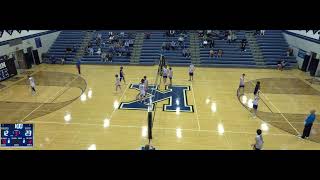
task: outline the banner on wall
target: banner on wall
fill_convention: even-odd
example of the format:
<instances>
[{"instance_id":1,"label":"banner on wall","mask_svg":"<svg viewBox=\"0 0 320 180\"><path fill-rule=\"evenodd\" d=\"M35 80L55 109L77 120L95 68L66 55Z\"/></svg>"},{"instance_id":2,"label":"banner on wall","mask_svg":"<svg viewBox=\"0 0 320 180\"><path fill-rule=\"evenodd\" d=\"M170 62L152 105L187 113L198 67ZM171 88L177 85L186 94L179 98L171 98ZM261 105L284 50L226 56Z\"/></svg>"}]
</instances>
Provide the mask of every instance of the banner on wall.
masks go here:
<instances>
[{"instance_id":1,"label":"banner on wall","mask_svg":"<svg viewBox=\"0 0 320 180\"><path fill-rule=\"evenodd\" d=\"M316 40L320 40L320 30L287 30L290 32L300 35L311 38Z\"/></svg>"},{"instance_id":2,"label":"banner on wall","mask_svg":"<svg viewBox=\"0 0 320 180\"><path fill-rule=\"evenodd\" d=\"M305 51L301 49L299 49L298 53L298 57L302 58L303 60L306 54L306 51Z\"/></svg>"}]
</instances>

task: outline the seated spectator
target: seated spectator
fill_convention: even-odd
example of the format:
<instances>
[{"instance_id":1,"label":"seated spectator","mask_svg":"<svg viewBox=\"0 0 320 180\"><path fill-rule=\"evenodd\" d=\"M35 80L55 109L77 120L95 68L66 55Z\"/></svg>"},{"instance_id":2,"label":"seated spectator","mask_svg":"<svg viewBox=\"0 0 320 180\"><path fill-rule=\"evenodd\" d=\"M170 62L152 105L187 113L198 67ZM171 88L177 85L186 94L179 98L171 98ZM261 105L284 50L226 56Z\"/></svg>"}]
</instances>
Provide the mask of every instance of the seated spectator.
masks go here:
<instances>
[{"instance_id":1,"label":"seated spectator","mask_svg":"<svg viewBox=\"0 0 320 180\"><path fill-rule=\"evenodd\" d=\"M287 63L285 60L281 60L283 61L279 61L277 65L278 66L278 70L284 71L283 70L285 67Z\"/></svg>"},{"instance_id":2,"label":"seated spectator","mask_svg":"<svg viewBox=\"0 0 320 180\"><path fill-rule=\"evenodd\" d=\"M178 39L179 45L181 48L184 43L184 38L181 33Z\"/></svg>"},{"instance_id":3,"label":"seated spectator","mask_svg":"<svg viewBox=\"0 0 320 180\"><path fill-rule=\"evenodd\" d=\"M182 51L182 53L183 57L187 57L187 49L185 47Z\"/></svg>"},{"instance_id":4,"label":"seated spectator","mask_svg":"<svg viewBox=\"0 0 320 180\"><path fill-rule=\"evenodd\" d=\"M164 41L161 46L162 50L165 50L166 48L166 43Z\"/></svg>"},{"instance_id":5,"label":"seated spectator","mask_svg":"<svg viewBox=\"0 0 320 180\"><path fill-rule=\"evenodd\" d=\"M49 62L50 60L52 64L55 64L56 63L56 59L52 54L49 58Z\"/></svg>"},{"instance_id":6,"label":"seated spectator","mask_svg":"<svg viewBox=\"0 0 320 180\"><path fill-rule=\"evenodd\" d=\"M165 43L165 50L170 50L171 46L171 44L169 43Z\"/></svg>"},{"instance_id":7,"label":"seated spectator","mask_svg":"<svg viewBox=\"0 0 320 180\"><path fill-rule=\"evenodd\" d=\"M127 48L129 48L129 41L125 41L124 46Z\"/></svg>"},{"instance_id":8,"label":"seated spectator","mask_svg":"<svg viewBox=\"0 0 320 180\"><path fill-rule=\"evenodd\" d=\"M202 44L202 46L206 48L208 44L208 41L206 40L204 40Z\"/></svg>"},{"instance_id":9,"label":"seated spectator","mask_svg":"<svg viewBox=\"0 0 320 180\"><path fill-rule=\"evenodd\" d=\"M65 57L62 57L61 60L61 65L64 65L65 63Z\"/></svg>"},{"instance_id":10,"label":"seated spectator","mask_svg":"<svg viewBox=\"0 0 320 180\"><path fill-rule=\"evenodd\" d=\"M191 53L189 48L187 48L186 51L186 57L189 58L191 57Z\"/></svg>"},{"instance_id":11,"label":"seated spectator","mask_svg":"<svg viewBox=\"0 0 320 180\"><path fill-rule=\"evenodd\" d=\"M66 48L66 53L71 53L72 52L72 48Z\"/></svg>"},{"instance_id":12,"label":"seated spectator","mask_svg":"<svg viewBox=\"0 0 320 180\"><path fill-rule=\"evenodd\" d=\"M113 32L108 32L109 37L112 36L113 36Z\"/></svg>"},{"instance_id":13,"label":"seated spectator","mask_svg":"<svg viewBox=\"0 0 320 180\"><path fill-rule=\"evenodd\" d=\"M209 42L209 47L212 48L214 47L214 43L215 44L213 39L210 39Z\"/></svg>"},{"instance_id":14,"label":"seated spectator","mask_svg":"<svg viewBox=\"0 0 320 180\"><path fill-rule=\"evenodd\" d=\"M150 32L146 32L145 34L145 38L148 39L150 39L151 35L151 33Z\"/></svg>"},{"instance_id":15,"label":"seated spectator","mask_svg":"<svg viewBox=\"0 0 320 180\"><path fill-rule=\"evenodd\" d=\"M260 30L260 35L263 36L264 36L265 32L265 30Z\"/></svg>"},{"instance_id":16,"label":"seated spectator","mask_svg":"<svg viewBox=\"0 0 320 180\"><path fill-rule=\"evenodd\" d=\"M120 37L123 38L124 38L125 34L124 32L120 32Z\"/></svg>"},{"instance_id":17,"label":"seated spectator","mask_svg":"<svg viewBox=\"0 0 320 180\"><path fill-rule=\"evenodd\" d=\"M129 47L132 47L134 43L135 42L131 39L129 39L128 44L129 42Z\"/></svg>"},{"instance_id":18,"label":"seated spectator","mask_svg":"<svg viewBox=\"0 0 320 180\"><path fill-rule=\"evenodd\" d=\"M98 33L96 39L98 40L102 40L102 34L100 33Z\"/></svg>"},{"instance_id":19,"label":"seated spectator","mask_svg":"<svg viewBox=\"0 0 320 180\"><path fill-rule=\"evenodd\" d=\"M232 38L231 34L228 34L227 39L227 41L230 45Z\"/></svg>"},{"instance_id":20,"label":"seated spectator","mask_svg":"<svg viewBox=\"0 0 320 180\"><path fill-rule=\"evenodd\" d=\"M198 30L198 35L199 37L203 37L204 33L204 31L202 30Z\"/></svg>"},{"instance_id":21,"label":"seated spectator","mask_svg":"<svg viewBox=\"0 0 320 180\"><path fill-rule=\"evenodd\" d=\"M218 57L222 57L223 53L223 50L221 49L219 49L217 55Z\"/></svg>"},{"instance_id":22,"label":"seated spectator","mask_svg":"<svg viewBox=\"0 0 320 180\"><path fill-rule=\"evenodd\" d=\"M89 49L89 54L91 57L94 53L94 50L91 46Z\"/></svg>"},{"instance_id":23,"label":"seated spectator","mask_svg":"<svg viewBox=\"0 0 320 180\"><path fill-rule=\"evenodd\" d=\"M101 53L101 48L98 48L97 52L95 52L99 55L101 55L102 51Z\"/></svg>"},{"instance_id":24,"label":"seated spectator","mask_svg":"<svg viewBox=\"0 0 320 180\"><path fill-rule=\"evenodd\" d=\"M72 52L76 52L77 50L77 46L75 44L72 49Z\"/></svg>"},{"instance_id":25,"label":"seated spectator","mask_svg":"<svg viewBox=\"0 0 320 180\"><path fill-rule=\"evenodd\" d=\"M111 35L110 37L109 35L109 41L112 43L115 37L116 36Z\"/></svg>"},{"instance_id":26,"label":"seated spectator","mask_svg":"<svg viewBox=\"0 0 320 180\"><path fill-rule=\"evenodd\" d=\"M106 55L107 57L107 53L105 52L104 51L101 55L101 60L102 62L106 62L107 60Z\"/></svg>"},{"instance_id":27,"label":"seated spectator","mask_svg":"<svg viewBox=\"0 0 320 180\"><path fill-rule=\"evenodd\" d=\"M175 30L171 30L169 31L170 35L170 36L174 36L175 34Z\"/></svg>"},{"instance_id":28,"label":"seated spectator","mask_svg":"<svg viewBox=\"0 0 320 180\"><path fill-rule=\"evenodd\" d=\"M209 57L214 57L214 52L212 48L209 52Z\"/></svg>"},{"instance_id":29,"label":"seated spectator","mask_svg":"<svg viewBox=\"0 0 320 180\"><path fill-rule=\"evenodd\" d=\"M237 37L235 32L234 31L231 35L231 42L235 42L237 38Z\"/></svg>"},{"instance_id":30,"label":"seated spectator","mask_svg":"<svg viewBox=\"0 0 320 180\"><path fill-rule=\"evenodd\" d=\"M112 62L113 55L111 54L113 53L107 53L106 59L108 60L106 61Z\"/></svg>"},{"instance_id":31,"label":"seated spectator","mask_svg":"<svg viewBox=\"0 0 320 180\"><path fill-rule=\"evenodd\" d=\"M171 41L170 46L171 49L174 50L176 49L176 45L175 41Z\"/></svg>"},{"instance_id":32,"label":"seated spectator","mask_svg":"<svg viewBox=\"0 0 320 180\"><path fill-rule=\"evenodd\" d=\"M288 56L293 56L293 49L292 48L288 48L286 52L287 56L290 57Z\"/></svg>"}]
</instances>

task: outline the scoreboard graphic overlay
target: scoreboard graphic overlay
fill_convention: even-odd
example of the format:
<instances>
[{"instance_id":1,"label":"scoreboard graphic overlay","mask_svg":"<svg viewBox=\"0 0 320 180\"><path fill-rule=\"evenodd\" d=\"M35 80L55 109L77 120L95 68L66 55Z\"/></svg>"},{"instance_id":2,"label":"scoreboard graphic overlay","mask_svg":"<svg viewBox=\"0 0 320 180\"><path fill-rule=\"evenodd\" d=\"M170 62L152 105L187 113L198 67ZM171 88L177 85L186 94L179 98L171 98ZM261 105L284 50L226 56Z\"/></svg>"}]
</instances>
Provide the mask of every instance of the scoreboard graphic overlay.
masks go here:
<instances>
[{"instance_id":1,"label":"scoreboard graphic overlay","mask_svg":"<svg viewBox=\"0 0 320 180\"><path fill-rule=\"evenodd\" d=\"M34 138L34 129L33 124L1 124L1 147L33 147L34 141L33 136Z\"/></svg>"}]
</instances>

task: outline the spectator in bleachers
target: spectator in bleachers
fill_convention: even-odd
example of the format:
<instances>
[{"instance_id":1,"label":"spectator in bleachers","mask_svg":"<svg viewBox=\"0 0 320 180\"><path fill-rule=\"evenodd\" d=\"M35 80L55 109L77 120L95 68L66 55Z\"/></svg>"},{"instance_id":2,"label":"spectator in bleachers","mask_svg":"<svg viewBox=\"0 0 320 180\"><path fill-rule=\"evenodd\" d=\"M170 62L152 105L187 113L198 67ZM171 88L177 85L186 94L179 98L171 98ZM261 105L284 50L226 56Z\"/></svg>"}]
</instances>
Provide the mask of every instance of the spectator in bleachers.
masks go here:
<instances>
[{"instance_id":1,"label":"spectator in bleachers","mask_svg":"<svg viewBox=\"0 0 320 180\"><path fill-rule=\"evenodd\" d=\"M182 55L185 57L187 57L187 49L185 47L182 51Z\"/></svg>"},{"instance_id":2,"label":"spectator in bleachers","mask_svg":"<svg viewBox=\"0 0 320 180\"><path fill-rule=\"evenodd\" d=\"M277 67L278 65L278 70L284 71L283 70L285 67L287 63L285 60L281 60L283 61L278 61Z\"/></svg>"},{"instance_id":3,"label":"spectator in bleachers","mask_svg":"<svg viewBox=\"0 0 320 180\"><path fill-rule=\"evenodd\" d=\"M89 49L89 55L91 55L91 57L94 53L94 49L91 47L87 49Z\"/></svg>"},{"instance_id":4,"label":"spectator in bleachers","mask_svg":"<svg viewBox=\"0 0 320 180\"><path fill-rule=\"evenodd\" d=\"M209 47L212 48L213 48L215 43L214 44L214 39L210 39L209 42Z\"/></svg>"},{"instance_id":5,"label":"spectator in bleachers","mask_svg":"<svg viewBox=\"0 0 320 180\"><path fill-rule=\"evenodd\" d=\"M265 30L260 30L260 35L263 36L264 36L265 32Z\"/></svg>"},{"instance_id":6,"label":"spectator in bleachers","mask_svg":"<svg viewBox=\"0 0 320 180\"><path fill-rule=\"evenodd\" d=\"M175 36L175 30L170 30L169 32L171 37Z\"/></svg>"},{"instance_id":7,"label":"spectator in bleachers","mask_svg":"<svg viewBox=\"0 0 320 180\"><path fill-rule=\"evenodd\" d=\"M108 60L106 61L112 62L113 55L111 54L113 53L107 53L106 59Z\"/></svg>"},{"instance_id":8,"label":"spectator in bleachers","mask_svg":"<svg viewBox=\"0 0 320 180\"><path fill-rule=\"evenodd\" d=\"M129 42L127 41L125 41L124 45L125 49L129 50Z\"/></svg>"},{"instance_id":9,"label":"spectator in bleachers","mask_svg":"<svg viewBox=\"0 0 320 180\"><path fill-rule=\"evenodd\" d=\"M129 39L128 41L129 45L129 47L132 47L134 43L133 39Z\"/></svg>"},{"instance_id":10,"label":"spectator in bleachers","mask_svg":"<svg viewBox=\"0 0 320 180\"><path fill-rule=\"evenodd\" d=\"M120 38L124 38L125 34L124 32L120 32Z\"/></svg>"},{"instance_id":11,"label":"spectator in bleachers","mask_svg":"<svg viewBox=\"0 0 320 180\"><path fill-rule=\"evenodd\" d=\"M151 33L150 32L146 32L145 34L145 38L148 39L150 39L151 35Z\"/></svg>"},{"instance_id":12,"label":"spectator in bleachers","mask_svg":"<svg viewBox=\"0 0 320 180\"><path fill-rule=\"evenodd\" d=\"M246 47L247 43L246 39L242 39L241 44L241 52L242 52L246 51Z\"/></svg>"},{"instance_id":13,"label":"spectator in bleachers","mask_svg":"<svg viewBox=\"0 0 320 180\"><path fill-rule=\"evenodd\" d=\"M101 53L101 48L98 48L97 52L96 53L100 56L102 52Z\"/></svg>"},{"instance_id":14,"label":"spectator in bleachers","mask_svg":"<svg viewBox=\"0 0 320 180\"><path fill-rule=\"evenodd\" d=\"M178 39L179 45L181 47L182 47L184 43L184 38L182 34L181 33Z\"/></svg>"},{"instance_id":15,"label":"spectator in bleachers","mask_svg":"<svg viewBox=\"0 0 320 180\"><path fill-rule=\"evenodd\" d=\"M171 41L170 46L171 49L174 50L176 49L176 45L175 41Z\"/></svg>"},{"instance_id":16,"label":"spectator in bleachers","mask_svg":"<svg viewBox=\"0 0 320 180\"><path fill-rule=\"evenodd\" d=\"M186 51L186 57L189 58L191 57L191 53L189 48L187 48Z\"/></svg>"},{"instance_id":17,"label":"spectator in bleachers","mask_svg":"<svg viewBox=\"0 0 320 180\"><path fill-rule=\"evenodd\" d=\"M232 38L232 37L230 33L227 35L227 41L230 45Z\"/></svg>"},{"instance_id":18,"label":"spectator in bleachers","mask_svg":"<svg viewBox=\"0 0 320 180\"><path fill-rule=\"evenodd\" d=\"M53 64L55 64L56 60L57 59L53 56L55 55L52 55L49 57L49 61Z\"/></svg>"},{"instance_id":19,"label":"spectator in bleachers","mask_svg":"<svg viewBox=\"0 0 320 180\"><path fill-rule=\"evenodd\" d=\"M162 46L162 50L165 50L166 48L166 44L167 43L163 42L161 48Z\"/></svg>"},{"instance_id":20,"label":"spectator in bleachers","mask_svg":"<svg viewBox=\"0 0 320 180\"><path fill-rule=\"evenodd\" d=\"M221 49L219 49L217 55L218 57L222 57L223 53L223 50Z\"/></svg>"},{"instance_id":21,"label":"spectator in bleachers","mask_svg":"<svg viewBox=\"0 0 320 180\"><path fill-rule=\"evenodd\" d=\"M208 42L207 40L203 40L202 47L203 47L207 48Z\"/></svg>"},{"instance_id":22,"label":"spectator in bleachers","mask_svg":"<svg viewBox=\"0 0 320 180\"><path fill-rule=\"evenodd\" d=\"M292 48L288 48L286 52L287 56L287 57L292 56L293 56L293 49Z\"/></svg>"},{"instance_id":23,"label":"spectator in bleachers","mask_svg":"<svg viewBox=\"0 0 320 180\"><path fill-rule=\"evenodd\" d=\"M235 32L234 31L231 35L231 42L235 42L237 38L237 37Z\"/></svg>"},{"instance_id":24,"label":"spectator in bleachers","mask_svg":"<svg viewBox=\"0 0 320 180\"><path fill-rule=\"evenodd\" d=\"M165 50L170 50L171 46L171 44L169 43L165 43Z\"/></svg>"},{"instance_id":25,"label":"spectator in bleachers","mask_svg":"<svg viewBox=\"0 0 320 180\"><path fill-rule=\"evenodd\" d=\"M204 33L204 31L202 30L198 30L198 37L203 37Z\"/></svg>"},{"instance_id":26,"label":"spectator in bleachers","mask_svg":"<svg viewBox=\"0 0 320 180\"><path fill-rule=\"evenodd\" d=\"M104 51L101 55L101 60L102 62L106 62L107 60L106 55L107 57L107 53L105 52Z\"/></svg>"},{"instance_id":27,"label":"spectator in bleachers","mask_svg":"<svg viewBox=\"0 0 320 180\"><path fill-rule=\"evenodd\" d=\"M212 48L209 52L209 57L214 57L214 50Z\"/></svg>"},{"instance_id":28,"label":"spectator in bleachers","mask_svg":"<svg viewBox=\"0 0 320 180\"><path fill-rule=\"evenodd\" d=\"M108 32L109 37L112 36L113 36L113 32Z\"/></svg>"}]
</instances>

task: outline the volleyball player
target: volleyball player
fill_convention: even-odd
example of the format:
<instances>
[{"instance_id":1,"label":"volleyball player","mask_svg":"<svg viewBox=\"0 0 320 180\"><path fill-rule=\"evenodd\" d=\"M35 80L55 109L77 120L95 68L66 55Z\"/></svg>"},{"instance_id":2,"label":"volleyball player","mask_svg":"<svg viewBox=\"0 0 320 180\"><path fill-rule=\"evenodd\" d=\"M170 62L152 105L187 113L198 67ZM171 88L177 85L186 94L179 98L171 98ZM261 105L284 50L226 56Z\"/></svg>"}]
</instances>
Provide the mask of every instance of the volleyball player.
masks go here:
<instances>
[{"instance_id":1,"label":"volleyball player","mask_svg":"<svg viewBox=\"0 0 320 180\"><path fill-rule=\"evenodd\" d=\"M120 81L121 81L118 75L118 74L115 75L116 79L115 85L116 87L116 91L117 93L119 88L121 91L121 85Z\"/></svg>"},{"instance_id":2,"label":"volleyball player","mask_svg":"<svg viewBox=\"0 0 320 180\"><path fill-rule=\"evenodd\" d=\"M254 95L256 95L260 90L260 81L257 81L254 91Z\"/></svg>"},{"instance_id":3,"label":"volleyball player","mask_svg":"<svg viewBox=\"0 0 320 180\"><path fill-rule=\"evenodd\" d=\"M259 97L259 93L257 93L254 98L253 103L253 117L256 118L257 111L258 107L258 103L260 98Z\"/></svg>"},{"instance_id":4,"label":"volleyball player","mask_svg":"<svg viewBox=\"0 0 320 180\"><path fill-rule=\"evenodd\" d=\"M164 85L166 86L166 83L168 74L168 70L166 65L164 65L162 73Z\"/></svg>"},{"instance_id":5,"label":"volleyball player","mask_svg":"<svg viewBox=\"0 0 320 180\"><path fill-rule=\"evenodd\" d=\"M148 87L148 83L147 76L144 76L144 84L145 90L147 93Z\"/></svg>"},{"instance_id":6,"label":"volleyball player","mask_svg":"<svg viewBox=\"0 0 320 180\"><path fill-rule=\"evenodd\" d=\"M189 67L189 81L192 81L193 79L194 72L195 68L193 64L191 63Z\"/></svg>"},{"instance_id":7,"label":"volleyball player","mask_svg":"<svg viewBox=\"0 0 320 180\"><path fill-rule=\"evenodd\" d=\"M123 67L121 65L120 70L120 83L122 79L124 82L125 83L126 83L124 75L125 75L123 71Z\"/></svg>"},{"instance_id":8,"label":"volleyball player","mask_svg":"<svg viewBox=\"0 0 320 180\"><path fill-rule=\"evenodd\" d=\"M170 82L170 86L172 86L172 85L173 71L171 67L170 66L168 73L169 78Z\"/></svg>"},{"instance_id":9,"label":"volleyball player","mask_svg":"<svg viewBox=\"0 0 320 180\"><path fill-rule=\"evenodd\" d=\"M239 91L240 92L241 89L242 91L241 95L245 94L244 93L244 82L245 74L241 74L243 75L240 77Z\"/></svg>"},{"instance_id":10,"label":"volleyball player","mask_svg":"<svg viewBox=\"0 0 320 180\"><path fill-rule=\"evenodd\" d=\"M31 90L33 96L34 95L35 95L36 92L35 87L35 82L34 78L29 75L28 74L28 78Z\"/></svg>"},{"instance_id":11,"label":"volleyball player","mask_svg":"<svg viewBox=\"0 0 320 180\"><path fill-rule=\"evenodd\" d=\"M142 100L145 96L146 92L145 94L144 80L145 79L141 79L141 81L139 85L139 91L140 91L136 99L139 99L141 102Z\"/></svg>"}]
</instances>

